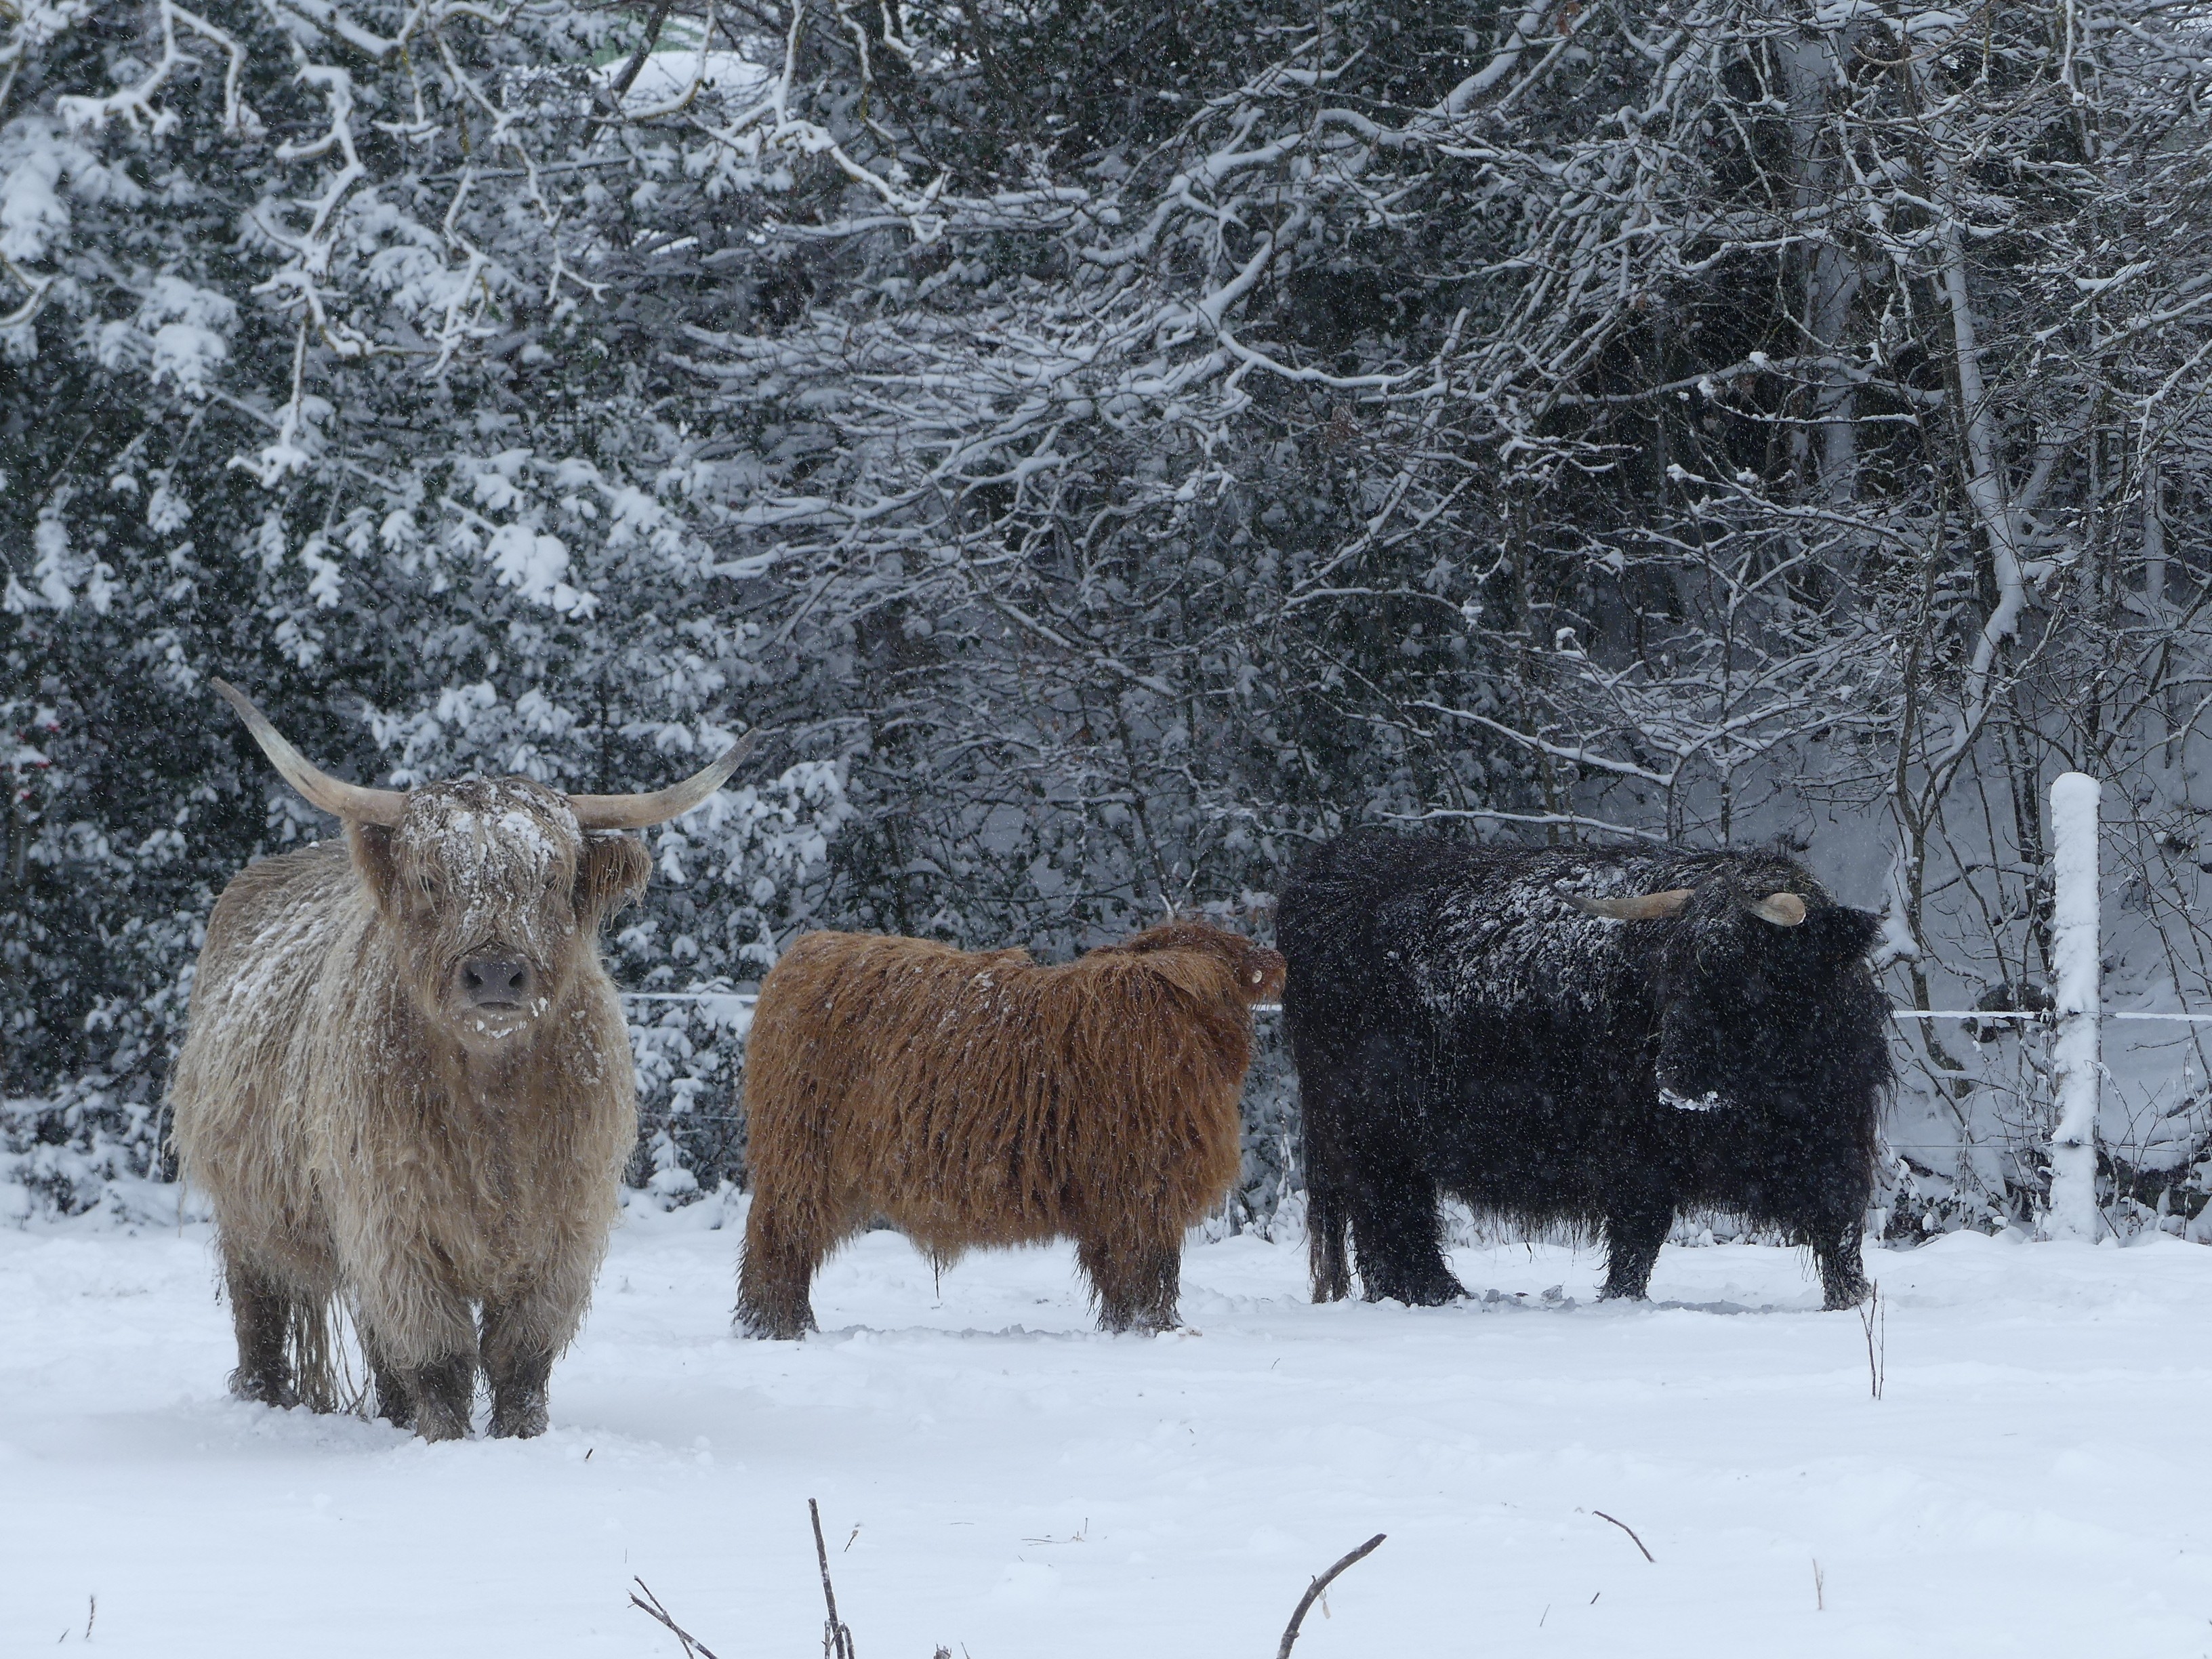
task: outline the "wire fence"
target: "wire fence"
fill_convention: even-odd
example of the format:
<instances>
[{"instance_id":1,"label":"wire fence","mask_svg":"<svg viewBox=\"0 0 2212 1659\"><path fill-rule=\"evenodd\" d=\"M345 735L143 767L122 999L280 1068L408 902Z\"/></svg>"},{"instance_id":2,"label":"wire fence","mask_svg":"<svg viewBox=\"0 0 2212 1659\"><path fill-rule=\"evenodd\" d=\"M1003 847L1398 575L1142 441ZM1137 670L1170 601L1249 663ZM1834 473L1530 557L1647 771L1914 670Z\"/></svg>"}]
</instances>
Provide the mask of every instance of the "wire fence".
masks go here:
<instances>
[{"instance_id":1,"label":"wire fence","mask_svg":"<svg viewBox=\"0 0 2212 1659\"><path fill-rule=\"evenodd\" d=\"M2002 1023L2043 1026L2050 1034L2051 1065L2049 1079L2057 1117L2047 1137L2051 1164L2050 1222L2060 1236L2094 1237L2096 1121L2102 1065L2097 1030L2104 1021L2193 1024L2212 1024L2212 1014L2113 1008L2102 1003L2099 943L2101 898L2098 853L2100 786L2084 774L2068 773L2051 786L2054 891L2053 932L2057 945L2057 992L2051 1009L1890 1008L1891 1018L1899 1023L1951 1020L1977 1025ZM718 1023L737 1024L738 1015L757 1003L759 993L700 986L683 990L638 990L621 993L630 1002L720 1004ZM1279 1014L1281 1003L1253 1004L1255 1014Z\"/></svg>"},{"instance_id":2,"label":"wire fence","mask_svg":"<svg viewBox=\"0 0 2212 1659\"><path fill-rule=\"evenodd\" d=\"M2058 1018L2053 1011L2030 1010L1929 1009L1895 1007L1890 1011L1891 1018L1902 1021L1955 1019L1964 1022L2015 1021L2051 1024ZM757 1001L758 993L708 989L668 992L621 991L617 994L625 1000L662 1001L731 1001L750 1006ZM2212 1015L2106 1009L2100 1013L2103 1020L2212 1024ZM1262 1002L1251 1005L1255 1013L1279 1013L1283 1007L1280 1002Z\"/></svg>"}]
</instances>

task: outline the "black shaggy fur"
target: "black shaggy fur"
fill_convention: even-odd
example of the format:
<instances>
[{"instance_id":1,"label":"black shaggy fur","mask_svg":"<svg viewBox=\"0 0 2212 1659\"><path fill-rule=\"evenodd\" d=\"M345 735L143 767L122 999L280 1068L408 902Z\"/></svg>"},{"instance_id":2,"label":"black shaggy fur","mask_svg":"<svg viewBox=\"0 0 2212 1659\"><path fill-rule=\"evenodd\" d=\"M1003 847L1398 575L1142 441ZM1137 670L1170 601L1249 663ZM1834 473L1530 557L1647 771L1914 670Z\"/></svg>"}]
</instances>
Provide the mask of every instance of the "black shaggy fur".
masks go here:
<instances>
[{"instance_id":1,"label":"black shaggy fur","mask_svg":"<svg viewBox=\"0 0 2212 1659\"><path fill-rule=\"evenodd\" d=\"M1389 833L1361 833L1320 848L1297 870L1280 900L1278 939L1290 966L1284 1009L1301 1086L1315 1299L1342 1298L1355 1261L1366 1297L1435 1304L1462 1293L1439 1250L1439 1193L1527 1224L1602 1231L1608 1249L1605 1296L1641 1297L1674 1214L1705 1206L1791 1231L1813 1249L1830 1309L1864 1299L1860 1229L1873 1187L1878 1115L1891 1077L1885 1006L1864 961L1878 919L1834 902L1802 866L1777 854L1599 849L1486 849ZM1695 892L1674 918L1623 921L1585 915L1567 896L1620 897L1686 888ZM1802 896L1806 919L1790 927L1760 919L1749 907L1784 890Z\"/></svg>"}]
</instances>

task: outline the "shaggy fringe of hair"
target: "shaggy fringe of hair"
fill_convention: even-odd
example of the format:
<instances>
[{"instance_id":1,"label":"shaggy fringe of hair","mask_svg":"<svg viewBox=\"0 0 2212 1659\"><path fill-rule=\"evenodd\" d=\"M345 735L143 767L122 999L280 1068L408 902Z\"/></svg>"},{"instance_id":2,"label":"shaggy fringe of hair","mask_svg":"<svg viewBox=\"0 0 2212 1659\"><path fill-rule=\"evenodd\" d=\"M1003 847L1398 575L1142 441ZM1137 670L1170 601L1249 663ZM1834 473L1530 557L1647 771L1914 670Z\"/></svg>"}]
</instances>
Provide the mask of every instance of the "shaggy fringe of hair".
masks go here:
<instances>
[{"instance_id":1,"label":"shaggy fringe of hair","mask_svg":"<svg viewBox=\"0 0 2212 1659\"><path fill-rule=\"evenodd\" d=\"M941 1267L969 1249L1073 1237L1107 1326L1173 1324L1182 1237L1232 1185L1239 1168L1239 1098L1250 1052L1249 1006L1281 985L1280 957L1209 923L1177 921L1059 966L1037 965L1020 949L971 954L921 939L821 932L799 940L763 982L749 1044L745 1090L753 1196L740 1280L739 1324L754 1334L794 1337L814 1325L807 1291L820 1260L880 1215Z\"/></svg>"},{"instance_id":2,"label":"shaggy fringe of hair","mask_svg":"<svg viewBox=\"0 0 2212 1659\"><path fill-rule=\"evenodd\" d=\"M349 1340L350 1322L341 1302L332 1297L319 1304L295 1300L287 1311L285 1352L300 1403L318 1413L343 1412L366 1419L371 1414L372 1398L365 1376L355 1369L355 1344Z\"/></svg>"}]
</instances>

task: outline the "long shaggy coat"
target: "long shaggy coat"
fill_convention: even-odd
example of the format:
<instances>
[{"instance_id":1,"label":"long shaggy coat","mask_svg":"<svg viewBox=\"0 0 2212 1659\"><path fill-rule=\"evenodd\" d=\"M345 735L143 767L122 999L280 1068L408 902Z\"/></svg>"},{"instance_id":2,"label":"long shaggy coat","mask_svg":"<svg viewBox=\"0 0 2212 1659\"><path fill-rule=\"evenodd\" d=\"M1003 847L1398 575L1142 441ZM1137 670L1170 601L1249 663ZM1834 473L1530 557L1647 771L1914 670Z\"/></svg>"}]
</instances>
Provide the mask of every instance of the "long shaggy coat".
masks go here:
<instances>
[{"instance_id":1,"label":"long shaggy coat","mask_svg":"<svg viewBox=\"0 0 2212 1659\"><path fill-rule=\"evenodd\" d=\"M233 1392L275 1405L341 1406L330 1320L342 1301L361 1335L380 1414L435 1439L465 1434L479 1367L491 1382L494 1432L528 1436L544 1428L546 1376L580 1324L617 1208L620 1171L635 1139L635 1084L625 1025L595 944L602 918L645 884L649 857L634 837L580 834L563 798L522 780L432 785L414 792L398 828L349 823L347 839L257 862L228 884L212 913L192 994L189 1032L172 1084L175 1139L186 1178L212 1198L240 1356ZM535 998L510 1031L453 1006L455 963L493 938L535 971Z\"/></svg>"},{"instance_id":2,"label":"long shaggy coat","mask_svg":"<svg viewBox=\"0 0 2212 1659\"><path fill-rule=\"evenodd\" d=\"M1276 952L1206 923L1177 921L1059 966L1037 965L1020 949L974 954L913 939L820 932L799 939L763 981L748 1048L745 1089L752 1200L740 1277L738 1323L750 1334L793 1339L816 1327L809 1292L823 1257L881 1216L940 1264L970 1249L1073 1238L1106 1330L1176 1325L1182 1237L1231 1186L1239 1168L1239 1097L1249 1056L1249 1005L1279 993L1284 970Z\"/></svg>"},{"instance_id":3,"label":"long shaggy coat","mask_svg":"<svg viewBox=\"0 0 2212 1659\"><path fill-rule=\"evenodd\" d=\"M1874 1182L1878 1117L1890 1077L1887 1009L1864 959L1878 921L1837 902L1793 860L1765 854L1471 848L1418 836L1365 832L1318 848L1285 888L1278 928L1289 963L1285 1018L1300 1082L1315 1298L1346 1295L1355 1261L1366 1295L1431 1304L1461 1293L1439 1250L1439 1195L1522 1221L1602 1233L1607 1244L1607 1296L1641 1297L1671 1221L1682 1209L1711 1206L1791 1231L1812 1248L1832 1308L1864 1297L1860 1232Z\"/></svg>"}]
</instances>

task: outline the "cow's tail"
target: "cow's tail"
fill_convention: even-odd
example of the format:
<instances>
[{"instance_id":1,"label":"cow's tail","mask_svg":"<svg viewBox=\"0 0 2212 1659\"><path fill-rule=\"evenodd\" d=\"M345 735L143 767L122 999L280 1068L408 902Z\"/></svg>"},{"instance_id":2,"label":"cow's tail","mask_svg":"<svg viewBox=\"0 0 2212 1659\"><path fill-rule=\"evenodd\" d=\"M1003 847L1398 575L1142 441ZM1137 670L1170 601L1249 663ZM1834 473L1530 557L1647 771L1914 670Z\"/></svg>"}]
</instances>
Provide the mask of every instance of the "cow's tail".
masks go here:
<instances>
[{"instance_id":1,"label":"cow's tail","mask_svg":"<svg viewBox=\"0 0 2212 1659\"><path fill-rule=\"evenodd\" d=\"M361 1391L350 1376L338 1322L338 1310L333 1298L300 1292L290 1300L287 1310L286 1348L299 1403L319 1413L353 1408Z\"/></svg>"},{"instance_id":2,"label":"cow's tail","mask_svg":"<svg viewBox=\"0 0 2212 1659\"><path fill-rule=\"evenodd\" d=\"M1313 1301L1320 1303L1346 1299L1350 1291L1350 1266L1347 1215L1342 1195L1310 1166L1308 1170L1307 1226Z\"/></svg>"},{"instance_id":3,"label":"cow's tail","mask_svg":"<svg viewBox=\"0 0 2212 1659\"><path fill-rule=\"evenodd\" d=\"M1310 1042L1295 970L1285 994L1285 1031L1298 1075L1300 1113L1299 1159L1305 1187L1307 1235L1313 1300L1317 1304L1346 1299L1351 1291L1350 1219L1341 1159L1336 1149L1340 1135L1332 1108L1335 1092L1323 1083L1328 1071L1321 1050Z\"/></svg>"}]
</instances>

